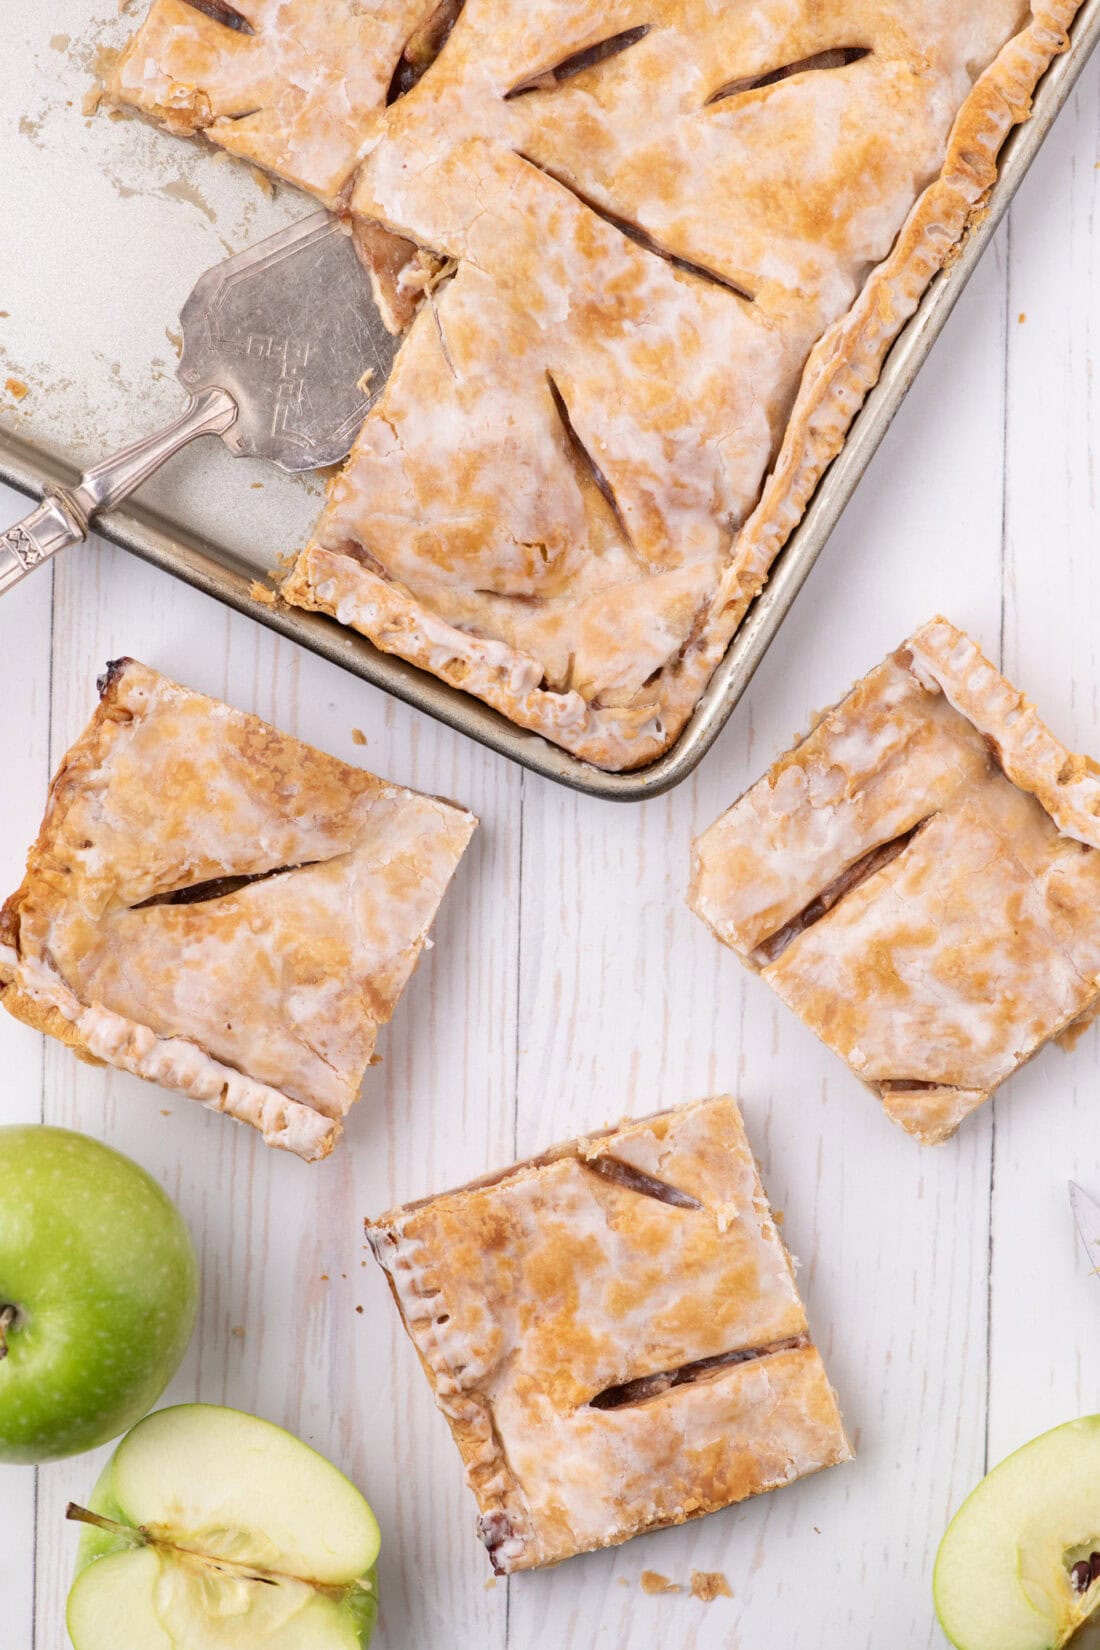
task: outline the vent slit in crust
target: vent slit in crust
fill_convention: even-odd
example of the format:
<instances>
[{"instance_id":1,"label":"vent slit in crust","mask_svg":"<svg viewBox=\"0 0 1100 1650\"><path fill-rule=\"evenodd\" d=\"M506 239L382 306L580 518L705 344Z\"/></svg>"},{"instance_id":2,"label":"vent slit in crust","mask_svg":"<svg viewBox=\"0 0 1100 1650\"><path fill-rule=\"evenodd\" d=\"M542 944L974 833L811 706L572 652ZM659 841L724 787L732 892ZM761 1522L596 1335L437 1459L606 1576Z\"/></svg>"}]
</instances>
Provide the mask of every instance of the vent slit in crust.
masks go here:
<instances>
[{"instance_id":1,"label":"vent slit in crust","mask_svg":"<svg viewBox=\"0 0 1100 1650\"><path fill-rule=\"evenodd\" d=\"M702 1210L704 1205L688 1193L637 1168L633 1164L611 1156L601 1156L594 1158L580 1160L586 1168L611 1182L643 1196L683 1209Z\"/></svg>"},{"instance_id":2,"label":"vent slit in crust","mask_svg":"<svg viewBox=\"0 0 1100 1650\"><path fill-rule=\"evenodd\" d=\"M280 866L264 872L227 876L180 887L161 894L154 895L130 907L131 910L141 910L163 905L189 905L225 898L245 887L257 883L320 863L319 861L306 861L294 865Z\"/></svg>"},{"instance_id":3,"label":"vent slit in crust","mask_svg":"<svg viewBox=\"0 0 1100 1650\"><path fill-rule=\"evenodd\" d=\"M602 1410L619 1409L644 1403L676 1387L703 1381L735 1365L765 1359L781 1353L803 1349L810 1344L808 1335L803 1334L786 1338L763 1346L738 1350L684 1364L675 1369L640 1377L606 1389L589 1401L588 1407Z\"/></svg>"},{"instance_id":4,"label":"vent slit in crust","mask_svg":"<svg viewBox=\"0 0 1100 1650\"><path fill-rule=\"evenodd\" d=\"M829 70L844 67L871 54L872 48L862 45L828 49L760 75L745 77L725 83L706 99L706 107L744 93L769 87L793 76L812 71Z\"/></svg>"},{"instance_id":5,"label":"vent slit in crust","mask_svg":"<svg viewBox=\"0 0 1100 1650\"><path fill-rule=\"evenodd\" d=\"M755 294L723 273L686 259L658 242L645 228L615 213L602 205L555 170L542 164L517 148L514 152L521 159L573 195L577 200L605 222L646 251L660 258L681 272L722 288L748 303L755 302Z\"/></svg>"},{"instance_id":6,"label":"vent slit in crust","mask_svg":"<svg viewBox=\"0 0 1100 1650\"><path fill-rule=\"evenodd\" d=\"M234 7L225 0L184 0L189 6L225 27L253 37L256 32L250 22Z\"/></svg>"},{"instance_id":7,"label":"vent slit in crust","mask_svg":"<svg viewBox=\"0 0 1100 1650\"><path fill-rule=\"evenodd\" d=\"M857 860L823 889L793 918L774 934L759 944L751 954L751 961L758 969L776 961L799 935L819 921L845 897L898 857L935 815L930 814L915 825L891 840L873 848Z\"/></svg>"},{"instance_id":8,"label":"vent slit in crust","mask_svg":"<svg viewBox=\"0 0 1100 1650\"><path fill-rule=\"evenodd\" d=\"M386 105L390 106L411 91L436 60L447 41L463 8L464 0L441 0L437 6L409 37L398 59L386 94Z\"/></svg>"},{"instance_id":9,"label":"vent slit in crust","mask_svg":"<svg viewBox=\"0 0 1100 1650\"><path fill-rule=\"evenodd\" d=\"M652 24L643 24L624 30L596 44L569 55L554 66L526 77L503 94L506 101L538 91L550 90L587 69L598 65L616 56L645 37L651 30Z\"/></svg>"},{"instance_id":10,"label":"vent slit in crust","mask_svg":"<svg viewBox=\"0 0 1100 1650\"><path fill-rule=\"evenodd\" d=\"M621 509L611 484L580 436L574 424L565 399L551 373L547 372L546 377L552 400L570 448L581 467L589 476L608 505L628 548L635 554L632 539Z\"/></svg>"}]
</instances>

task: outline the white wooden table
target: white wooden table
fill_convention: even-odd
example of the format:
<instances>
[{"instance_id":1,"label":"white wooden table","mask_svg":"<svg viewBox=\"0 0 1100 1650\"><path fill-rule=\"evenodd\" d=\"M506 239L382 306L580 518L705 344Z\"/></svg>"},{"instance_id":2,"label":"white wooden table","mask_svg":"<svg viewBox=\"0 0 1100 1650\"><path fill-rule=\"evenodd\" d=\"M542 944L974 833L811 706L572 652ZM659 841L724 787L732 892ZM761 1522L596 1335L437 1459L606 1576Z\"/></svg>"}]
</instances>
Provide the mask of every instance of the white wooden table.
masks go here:
<instances>
[{"instance_id":1,"label":"white wooden table","mask_svg":"<svg viewBox=\"0 0 1100 1650\"><path fill-rule=\"evenodd\" d=\"M199 1247L204 1279L200 1325L166 1400L229 1403L285 1423L342 1465L368 1493L382 1525L383 1650L709 1650L912 1650L941 1643L930 1604L931 1559L949 1514L986 1466L1044 1427L1100 1406L1100 1292L1074 1242L1064 1186L1071 1173L1100 1194L1100 1043L1092 1030L1071 1054L1049 1048L946 1146L920 1150L770 993L713 940L684 904L690 840L849 682L938 609L972 631L1076 749L1100 749L1100 63L1092 64L739 711L697 775L670 796L632 809L584 800L536 779L105 544L71 555L6 598L0 611L4 712L0 743L2 892L16 886L52 769L89 715L102 662L127 652L346 758L472 806L483 822L347 1129L343 1149L317 1168L266 1150L251 1132L128 1077L83 1067L58 1045L0 1015L0 1119L44 1119L91 1132L137 1157L180 1203ZM739 1095L774 1205L784 1211L810 1314L858 1450L857 1462L739 1508L546 1572L491 1584L456 1452L362 1239L361 1218L396 1201L444 1188L604 1121L724 1090ZM0 1468L0 1638L5 1650L59 1650L76 1535L62 1518L67 1498L86 1498L106 1451L39 1470ZM643 1567L686 1583L692 1568L724 1571L734 1599L643 1595ZM15 519L22 501L0 489L0 520Z\"/></svg>"}]
</instances>

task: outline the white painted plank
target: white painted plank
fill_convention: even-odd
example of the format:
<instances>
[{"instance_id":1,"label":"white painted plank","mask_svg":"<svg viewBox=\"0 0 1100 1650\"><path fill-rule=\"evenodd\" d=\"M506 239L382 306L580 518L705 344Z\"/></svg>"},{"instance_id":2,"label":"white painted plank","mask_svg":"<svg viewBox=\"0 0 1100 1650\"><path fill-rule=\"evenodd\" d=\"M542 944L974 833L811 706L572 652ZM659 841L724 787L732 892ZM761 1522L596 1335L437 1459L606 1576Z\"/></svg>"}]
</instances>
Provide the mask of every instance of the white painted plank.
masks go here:
<instances>
[{"instance_id":1,"label":"white painted plank","mask_svg":"<svg viewBox=\"0 0 1100 1650\"><path fill-rule=\"evenodd\" d=\"M382 1565L384 1645L503 1644L505 1595L485 1592L481 1551L471 1539L465 1489L450 1470L451 1445L362 1237L362 1217L400 1199L467 1175L511 1151L515 994L501 989L516 952L519 775L515 770L344 674L105 545L59 568L55 624L54 763L91 714L95 676L107 658L130 652L179 679L258 713L345 758L407 783L455 796L486 817L444 906L434 940L380 1045L384 1063L372 1071L336 1156L315 1167L267 1150L252 1132L127 1076L83 1067L56 1044L47 1049L47 1116L119 1145L149 1168L180 1203L198 1245L204 1280L201 1319L191 1350L166 1399L226 1402L269 1417L299 1433L350 1472L372 1498L385 1534ZM105 1452L42 1470L37 1625L41 1643L59 1643L75 1538L62 1519L65 1500L87 1494Z\"/></svg>"},{"instance_id":2,"label":"white painted plank","mask_svg":"<svg viewBox=\"0 0 1100 1650\"><path fill-rule=\"evenodd\" d=\"M1011 238L1006 522L1005 667L1010 678L1034 699L1054 730L1074 748L1100 757L1100 524L1097 465L1100 452L1100 327L1096 307L1100 272L1100 62L1090 65L1014 207ZM1065 1189L1071 1175L1100 1197L1100 1158L1095 1145L1097 1096L1100 1092L1100 1041L1094 1028L1070 1054L1050 1047L1006 1087L997 1103L992 1286L990 1460L995 1461L1033 1435L1071 1416L1100 1409L1100 1295L1075 1238Z\"/></svg>"},{"instance_id":3,"label":"white painted plank","mask_svg":"<svg viewBox=\"0 0 1100 1650\"><path fill-rule=\"evenodd\" d=\"M0 609L0 654L3 660L3 737L0 748L3 775L0 844L0 901L14 888L22 877L26 850L37 829L37 814L48 772L51 656L50 649L51 575L45 570L7 594ZM34 1468L0 1468L0 1610L11 1645L32 1646L34 1638L34 1593L36 1493ZM1 1042L4 1078L0 1096L0 1124L38 1121L42 1114L43 1074L43 1040L28 1027L18 1026L5 1015L11 1027ZM0 523L19 519L26 509L26 501L0 484Z\"/></svg>"},{"instance_id":4,"label":"white painted plank","mask_svg":"<svg viewBox=\"0 0 1100 1650\"><path fill-rule=\"evenodd\" d=\"M874 1101L735 957L720 947L684 905L689 841L860 674L939 608L997 640L1001 541L1003 270L1000 254L983 265L739 711L696 778L670 796L629 811L570 797L528 780L524 818L518 1143L522 1154L605 1120L727 1089L738 1093L774 1204L786 1211L786 1237L805 1263L801 1276L810 1315L860 1454L856 1463L738 1508L511 1585L511 1644L518 1650L539 1642L540 1622L560 1623L560 1645L782 1646L784 1650L880 1650L885 1629L897 1650L934 1644L928 1565L954 1488L980 1469L982 1434L961 1439L955 1414L984 1414L989 1119L976 1118L958 1143L927 1153L887 1121ZM692 1568L724 1571L736 1597L704 1605L683 1595L654 1599L638 1589L643 1566L687 1584Z\"/></svg>"}]
</instances>

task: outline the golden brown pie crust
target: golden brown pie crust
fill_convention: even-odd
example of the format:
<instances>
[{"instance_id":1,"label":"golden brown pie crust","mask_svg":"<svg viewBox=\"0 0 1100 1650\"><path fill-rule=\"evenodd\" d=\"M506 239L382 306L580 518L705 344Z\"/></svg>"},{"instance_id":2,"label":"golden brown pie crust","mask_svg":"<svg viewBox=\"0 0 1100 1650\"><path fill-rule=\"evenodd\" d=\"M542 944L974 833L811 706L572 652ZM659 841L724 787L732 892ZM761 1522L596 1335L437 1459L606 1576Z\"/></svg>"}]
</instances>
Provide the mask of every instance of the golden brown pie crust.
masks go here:
<instances>
[{"instance_id":1,"label":"golden brown pie crust","mask_svg":"<svg viewBox=\"0 0 1100 1650\"><path fill-rule=\"evenodd\" d=\"M80 1057L112 1065L182 1091L261 1130L266 1141L311 1160L329 1153L373 1054L377 1027L389 1020L476 821L453 805L392 786L220 703L174 684L133 659L109 666L93 720L61 763L23 883L0 911L0 1000L10 1013L68 1044Z\"/></svg>"},{"instance_id":2,"label":"golden brown pie crust","mask_svg":"<svg viewBox=\"0 0 1100 1650\"><path fill-rule=\"evenodd\" d=\"M841 1419L794 1284L791 1263L773 1222L735 1102L722 1096L586 1137L465 1188L402 1207L367 1223L367 1233L460 1451L479 1506L479 1531L498 1573L540 1566L707 1513L850 1457Z\"/></svg>"},{"instance_id":3,"label":"golden brown pie crust","mask_svg":"<svg viewBox=\"0 0 1100 1650\"><path fill-rule=\"evenodd\" d=\"M1008 1076L1052 1038L1096 1012L1100 984L1100 769L1057 742L1026 698L1009 684L963 633L940 617L924 627L866 678L697 841L689 902L721 941L737 951L881 1099L889 1116L926 1143L944 1140Z\"/></svg>"},{"instance_id":4,"label":"golden brown pie crust","mask_svg":"<svg viewBox=\"0 0 1100 1650\"><path fill-rule=\"evenodd\" d=\"M435 24L436 0L389 0L336 22L320 0L239 0L245 34L178 0L157 0L111 80L110 95L178 129L193 129L333 201L350 199L384 309L397 323L416 310L395 370L283 594L294 603L326 612L590 761L617 770L652 761L679 733L932 275L948 261L995 176L998 151L1052 57L1064 49L1078 0L984 0L968 8L943 0L714 7L709 1L473 0ZM402 64L428 65L406 91Z\"/></svg>"}]
</instances>

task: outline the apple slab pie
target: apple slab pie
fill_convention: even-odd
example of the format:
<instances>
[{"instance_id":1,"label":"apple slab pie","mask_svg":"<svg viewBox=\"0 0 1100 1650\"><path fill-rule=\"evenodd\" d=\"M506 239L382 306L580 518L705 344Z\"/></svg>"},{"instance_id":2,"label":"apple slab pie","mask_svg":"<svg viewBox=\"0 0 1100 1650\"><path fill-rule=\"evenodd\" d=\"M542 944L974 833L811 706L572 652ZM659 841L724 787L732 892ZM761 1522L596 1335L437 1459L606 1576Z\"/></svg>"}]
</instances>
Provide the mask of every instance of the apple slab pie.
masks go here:
<instances>
[{"instance_id":1,"label":"apple slab pie","mask_svg":"<svg viewBox=\"0 0 1100 1650\"><path fill-rule=\"evenodd\" d=\"M941 617L926 625L867 677L700 838L695 848L691 902L698 915L880 1096L888 1116L926 1143L941 1141L1049 1039L1092 1017L1100 1000L1100 764L1068 751L969 638Z\"/></svg>"},{"instance_id":2,"label":"apple slab pie","mask_svg":"<svg viewBox=\"0 0 1100 1650\"><path fill-rule=\"evenodd\" d=\"M314 536L283 589L287 601L326 613L587 760L610 769L636 768L666 750L682 728L932 275L947 262L995 178L999 149L1054 55L1063 50L1079 0L768 0L749 5L683 0L391 0L335 6L319 0L158 0L110 75L107 96L181 134L198 134L347 212L389 325L406 334L393 374L371 411Z\"/></svg>"},{"instance_id":3,"label":"apple slab pie","mask_svg":"<svg viewBox=\"0 0 1100 1650\"><path fill-rule=\"evenodd\" d=\"M257 718L179 686L130 658L109 665L96 714L60 764L22 886L0 910L0 1001L9 1012L67 1043L80 1057L138 1074L255 1126L267 1142L310 1160L328 1155L373 1055L377 1028L389 1019L424 945L430 925L477 822L456 806L391 785L272 728Z\"/></svg>"},{"instance_id":4,"label":"apple slab pie","mask_svg":"<svg viewBox=\"0 0 1100 1650\"><path fill-rule=\"evenodd\" d=\"M478 1529L497 1574L537 1567L710 1512L850 1458L841 1418L795 1287L791 1261L776 1230L735 1102L721 1096L574 1141L465 1188L407 1205L366 1224L368 1236L463 1459L480 1511Z\"/></svg>"}]
</instances>

